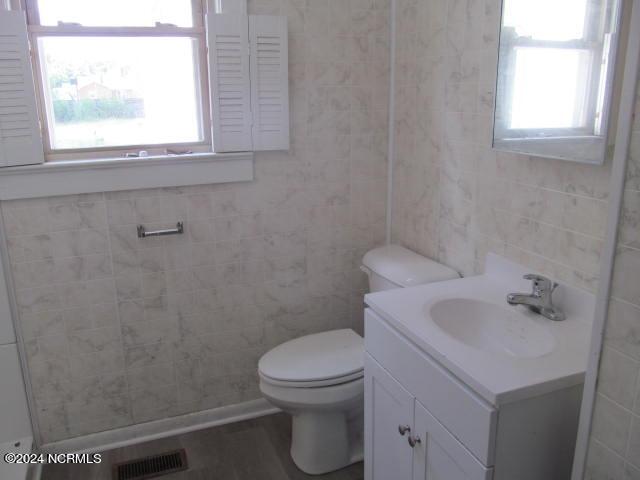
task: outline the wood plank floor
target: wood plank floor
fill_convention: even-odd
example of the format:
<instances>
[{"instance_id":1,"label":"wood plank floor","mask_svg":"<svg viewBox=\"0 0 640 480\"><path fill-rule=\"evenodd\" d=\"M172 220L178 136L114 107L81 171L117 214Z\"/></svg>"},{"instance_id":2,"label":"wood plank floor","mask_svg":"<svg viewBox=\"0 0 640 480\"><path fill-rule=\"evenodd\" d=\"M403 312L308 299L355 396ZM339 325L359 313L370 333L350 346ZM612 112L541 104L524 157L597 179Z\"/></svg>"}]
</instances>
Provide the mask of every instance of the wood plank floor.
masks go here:
<instances>
[{"instance_id":1,"label":"wood plank floor","mask_svg":"<svg viewBox=\"0 0 640 480\"><path fill-rule=\"evenodd\" d=\"M103 452L103 462L98 465L47 465L43 470L42 480L111 480L111 467L114 463L164 452L173 449L186 448L189 466L188 471L157 477L161 480L303 480L308 479L331 480L363 480L363 471L362 462L339 471L320 476L309 476L298 470L291 459L289 452L290 442L290 417L281 413L260 418L212 428Z\"/></svg>"}]
</instances>

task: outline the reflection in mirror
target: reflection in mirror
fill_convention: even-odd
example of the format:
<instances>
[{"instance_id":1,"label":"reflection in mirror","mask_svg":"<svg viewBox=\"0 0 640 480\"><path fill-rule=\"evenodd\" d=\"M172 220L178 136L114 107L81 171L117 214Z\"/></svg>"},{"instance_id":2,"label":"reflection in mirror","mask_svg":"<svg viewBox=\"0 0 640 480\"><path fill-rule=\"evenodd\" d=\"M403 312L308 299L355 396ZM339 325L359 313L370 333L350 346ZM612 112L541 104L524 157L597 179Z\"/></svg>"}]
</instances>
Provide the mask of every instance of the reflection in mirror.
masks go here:
<instances>
[{"instance_id":1,"label":"reflection in mirror","mask_svg":"<svg viewBox=\"0 0 640 480\"><path fill-rule=\"evenodd\" d=\"M620 5L618 0L503 0L502 18L494 127L494 148L507 151L596 164L602 164L606 155L608 119L611 101Z\"/></svg>"}]
</instances>

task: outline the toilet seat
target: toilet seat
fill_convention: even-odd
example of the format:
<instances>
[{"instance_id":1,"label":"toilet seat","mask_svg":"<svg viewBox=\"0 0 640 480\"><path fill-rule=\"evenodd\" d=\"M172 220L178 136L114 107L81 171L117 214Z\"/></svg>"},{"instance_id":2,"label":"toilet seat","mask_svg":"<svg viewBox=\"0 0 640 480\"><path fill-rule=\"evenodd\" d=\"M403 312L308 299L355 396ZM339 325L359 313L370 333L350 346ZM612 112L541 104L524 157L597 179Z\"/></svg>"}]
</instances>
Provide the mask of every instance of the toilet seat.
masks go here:
<instances>
[{"instance_id":1,"label":"toilet seat","mask_svg":"<svg viewBox=\"0 0 640 480\"><path fill-rule=\"evenodd\" d=\"M274 379L260 372L259 373L260 379L272 385L289 388L313 388L333 386L354 381L360 379L364 376L364 369L346 376L314 381L290 381Z\"/></svg>"},{"instance_id":2,"label":"toilet seat","mask_svg":"<svg viewBox=\"0 0 640 480\"><path fill-rule=\"evenodd\" d=\"M362 337L350 329L341 329L304 336L281 344L265 354L260 360L258 367L260 378L268 384L290 388L313 388L333 386L357 380L364 376L364 345Z\"/></svg>"}]
</instances>

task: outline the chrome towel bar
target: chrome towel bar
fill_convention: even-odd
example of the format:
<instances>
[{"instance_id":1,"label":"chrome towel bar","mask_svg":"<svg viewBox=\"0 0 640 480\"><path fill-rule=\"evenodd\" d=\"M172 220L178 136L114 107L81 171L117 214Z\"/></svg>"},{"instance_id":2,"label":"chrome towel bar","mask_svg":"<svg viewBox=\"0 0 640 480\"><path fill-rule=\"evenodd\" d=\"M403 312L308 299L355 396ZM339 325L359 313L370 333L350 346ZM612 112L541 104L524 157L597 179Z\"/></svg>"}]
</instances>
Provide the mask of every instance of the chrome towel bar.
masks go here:
<instances>
[{"instance_id":1,"label":"chrome towel bar","mask_svg":"<svg viewBox=\"0 0 640 480\"><path fill-rule=\"evenodd\" d=\"M178 222L175 229L168 229L152 231L146 231L144 225L138 225L137 228L138 237L143 238L155 236L164 236L169 235L184 234L184 226L183 222Z\"/></svg>"}]
</instances>

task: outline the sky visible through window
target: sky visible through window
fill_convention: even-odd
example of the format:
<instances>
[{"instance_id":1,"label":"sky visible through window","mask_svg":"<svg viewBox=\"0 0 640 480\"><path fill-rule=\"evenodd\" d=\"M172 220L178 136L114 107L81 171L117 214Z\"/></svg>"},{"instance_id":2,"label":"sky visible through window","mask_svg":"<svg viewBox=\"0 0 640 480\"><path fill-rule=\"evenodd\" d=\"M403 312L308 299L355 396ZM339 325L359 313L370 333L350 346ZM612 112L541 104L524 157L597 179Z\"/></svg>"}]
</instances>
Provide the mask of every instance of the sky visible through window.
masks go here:
<instances>
[{"instance_id":1,"label":"sky visible through window","mask_svg":"<svg viewBox=\"0 0 640 480\"><path fill-rule=\"evenodd\" d=\"M585 88L587 84L582 78L584 66L589 64L591 52L582 50L539 48L517 48L516 53L516 62L511 121L511 128L521 129L534 128L570 128L583 126L582 108L586 97Z\"/></svg>"},{"instance_id":2,"label":"sky visible through window","mask_svg":"<svg viewBox=\"0 0 640 480\"><path fill-rule=\"evenodd\" d=\"M591 51L566 48L517 47L515 53L514 87L513 91L510 128L516 129L571 128L582 127L585 120L584 111L587 94L585 77L588 73L592 55ZM513 27L518 37L530 37L534 40L551 41L562 41L579 40L584 37L587 11L587 0L538 0L534 2L527 0L507 0L505 4L504 27Z\"/></svg>"}]
</instances>

